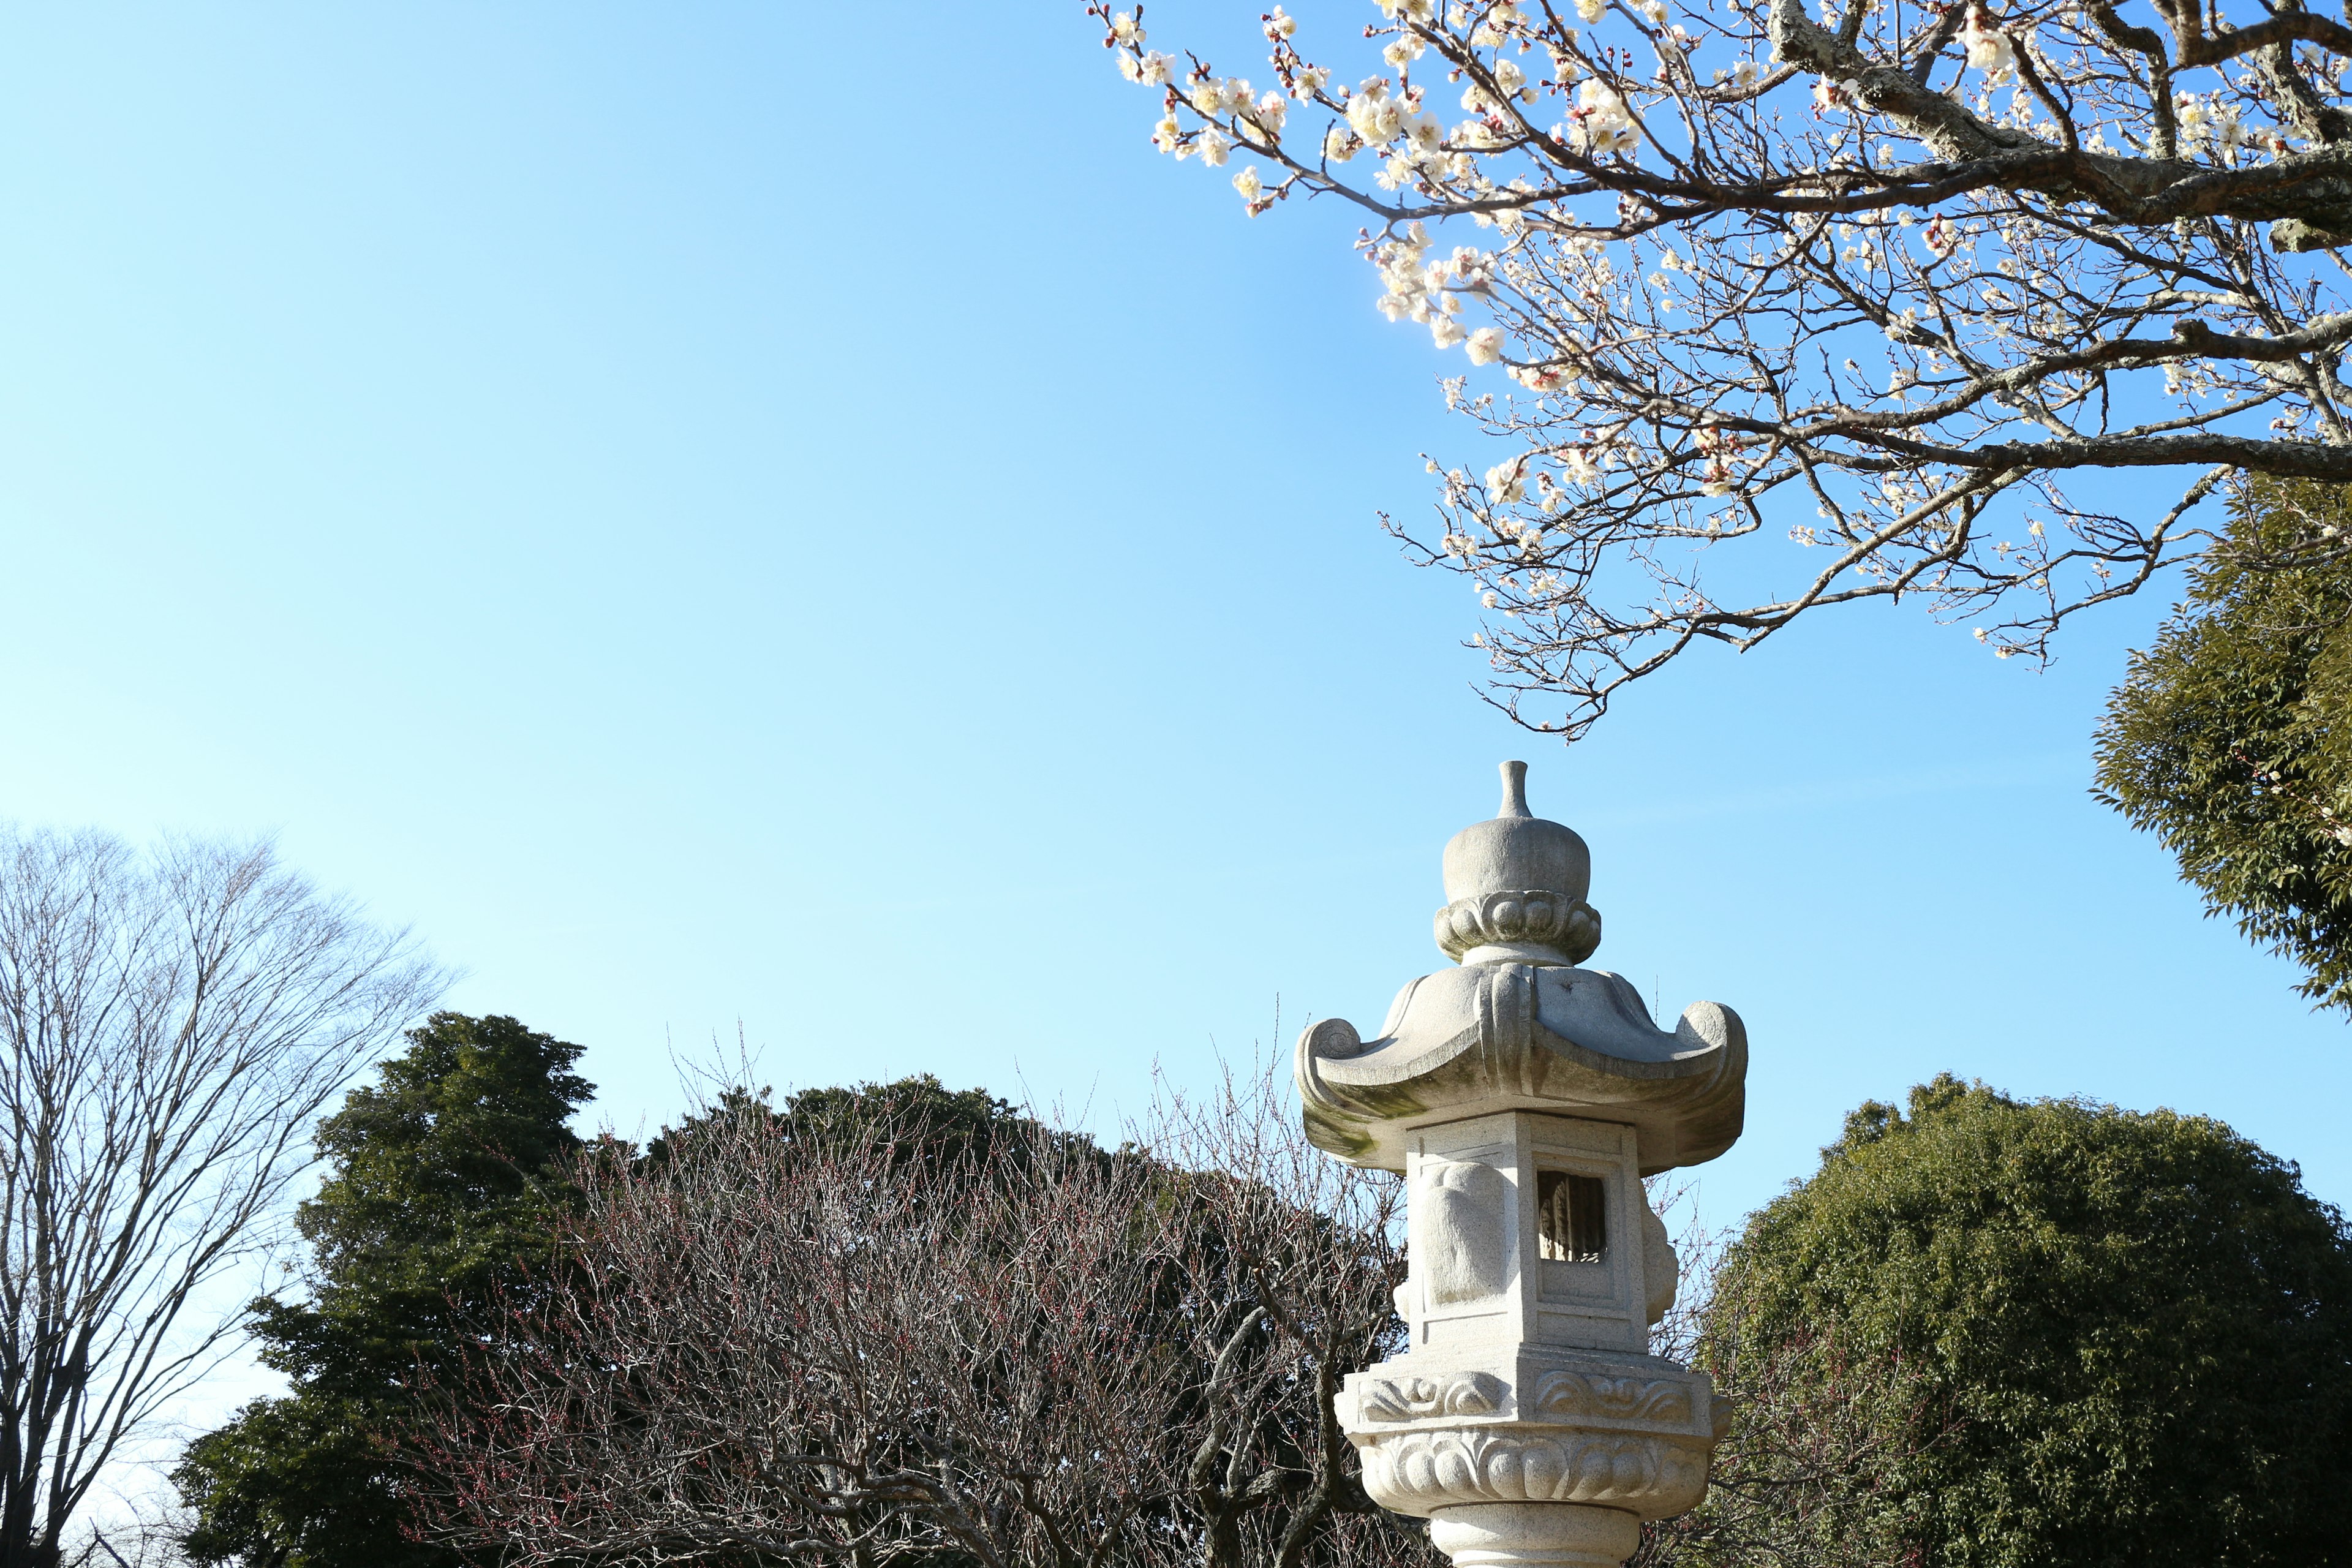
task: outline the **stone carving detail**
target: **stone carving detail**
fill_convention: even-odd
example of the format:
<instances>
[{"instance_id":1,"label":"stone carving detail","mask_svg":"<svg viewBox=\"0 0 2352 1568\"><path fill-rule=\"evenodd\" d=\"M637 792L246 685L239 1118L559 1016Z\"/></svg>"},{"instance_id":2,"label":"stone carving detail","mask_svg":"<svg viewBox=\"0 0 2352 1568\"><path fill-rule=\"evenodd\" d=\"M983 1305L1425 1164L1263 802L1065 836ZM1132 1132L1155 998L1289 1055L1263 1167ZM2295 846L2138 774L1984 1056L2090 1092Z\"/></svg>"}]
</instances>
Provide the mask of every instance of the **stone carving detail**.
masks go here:
<instances>
[{"instance_id":1,"label":"stone carving detail","mask_svg":"<svg viewBox=\"0 0 2352 1568\"><path fill-rule=\"evenodd\" d=\"M1433 931L1438 944L1448 956L1458 961L1472 949L1498 944L1534 942L1559 949L1570 963L1580 963L1596 950L1601 939L1601 916L1589 903L1569 893L1542 889L1488 891L1455 900L1436 913Z\"/></svg>"},{"instance_id":2,"label":"stone carving detail","mask_svg":"<svg viewBox=\"0 0 2352 1568\"><path fill-rule=\"evenodd\" d=\"M1661 1217L1645 1204L1641 1206L1644 1275L1647 1286L1645 1323L1654 1326L1671 1310L1678 1295L1680 1262Z\"/></svg>"},{"instance_id":3,"label":"stone carving detail","mask_svg":"<svg viewBox=\"0 0 2352 1568\"><path fill-rule=\"evenodd\" d=\"M1443 1380L1423 1378L1370 1381L1360 1388L1358 1408L1360 1419L1370 1422L1402 1422L1425 1417L1493 1415L1498 1411L1507 1388L1499 1379L1486 1373L1475 1373Z\"/></svg>"},{"instance_id":4,"label":"stone carving detail","mask_svg":"<svg viewBox=\"0 0 2352 1568\"><path fill-rule=\"evenodd\" d=\"M1527 1413L1551 1418L1601 1417L1651 1421L1686 1426L1692 1420L1691 1384L1680 1379L1621 1378L1560 1369L1547 1374L1537 1385Z\"/></svg>"},{"instance_id":5,"label":"stone carving detail","mask_svg":"<svg viewBox=\"0 0 2352 1568\"><path fill-rule=\"evenodd\" d=\"M1363 1483L1373 1500L1398 1511L1424 1516L1438 1509L1483 1502L1552 1501L1612 1506L1648 1518L1666 1518L1695 1507L1705 1493L1708 1457L1704 1440L1634 1434L1577 1432L1541 1436L1507 1428L1476 1427L1468 1429L1405 1431L1371 1439L1362 1445Z\"/></svg>"},{"instance_id":6,"label":"stone carving detail","mask_svg":"<svg viewBox=\"0 0 2352 1568\"><path fill-rule=\"evenodd\" d=\"M1447 1305L1485 1300L1501 1292L1507 1279L1509 1230L1506 1220L1510 1184L1492 1166L1474 1162L1431 1160L1423 1163L1410 1215L1410 1250L1412 1270L1422 1280L1430 1306Z\"/></svg>"},{"instance_id":7,"label":"stone carving detail","mask_svg":"<svg viewBox=\"0 0 2352 1568\"><path fill-rule=\"evenodd\" d=\"M1361 1053L1365 1045L1358 1031L1349 1021L1339 1018L1326 1018L1308 1026L1302 1034L1298 1047L1301 1060L1349 1058Z\"/></svg>"}]
</instances>

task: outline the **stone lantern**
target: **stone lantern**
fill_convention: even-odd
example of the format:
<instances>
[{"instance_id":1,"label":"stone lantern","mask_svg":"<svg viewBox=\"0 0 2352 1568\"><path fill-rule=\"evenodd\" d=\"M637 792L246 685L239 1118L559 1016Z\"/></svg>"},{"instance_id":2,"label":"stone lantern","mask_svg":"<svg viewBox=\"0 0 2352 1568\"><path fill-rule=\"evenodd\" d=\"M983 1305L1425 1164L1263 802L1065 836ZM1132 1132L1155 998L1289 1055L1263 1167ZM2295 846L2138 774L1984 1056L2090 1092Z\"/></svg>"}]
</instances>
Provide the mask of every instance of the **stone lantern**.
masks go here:
<instances>
[{"instance_id":1,"label":"stone lantern","mask_svg":"<svg viewBox=\"0 0 2352 1568\"><path fill-rule=\"evenodd\" d=\"M1386 1508L1430 1519L1432 1540L1461 1568L1509 1563L1614 1568L1637 1548L1640 1520L1673 1517L1700 1501L1723 1412L1707 1376L1648 1353L1649 1330L1673 1303L1678 1267L1664 1227L1645 1202L1641 1177L1716 1158L1739 1136L1744 1110L1745 1031L1730 1009L1702 1001L1663 1031L1627 980L1581 964L1600 942L1600 917L1589 903L1590 850L1576 832L1528 812L1523 763L1505 763L1501 814L1464 829L1445 848L1436 942L1456 964L1406 984L1375 1039L1336 1017L1310 1026L1298 1041L1296 1069L1309 1139L1346 1162L1402 1173L1407 1184L1409 1277L1397 1296L1411 1338L1402 1354L1346 1378L1337 1414L1360 1456L1368 1493Z\"/></svg>"}]
</instances>

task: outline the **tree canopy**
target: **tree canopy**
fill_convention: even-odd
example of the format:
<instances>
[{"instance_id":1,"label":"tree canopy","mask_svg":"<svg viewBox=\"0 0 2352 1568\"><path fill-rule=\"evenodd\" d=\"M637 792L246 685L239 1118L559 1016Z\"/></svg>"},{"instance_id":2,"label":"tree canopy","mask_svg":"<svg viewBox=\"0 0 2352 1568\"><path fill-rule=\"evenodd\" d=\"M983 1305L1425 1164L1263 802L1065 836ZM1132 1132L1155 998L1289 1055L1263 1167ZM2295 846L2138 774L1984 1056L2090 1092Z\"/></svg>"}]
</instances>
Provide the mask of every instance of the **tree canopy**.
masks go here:
<instances>
[{"instance_id":1,"label":"tree canopy","mask_svg":"<svg viewBox=\"0 0 2352 1568\"><path fill-rule=\"evenodd\" d=\"M439 990L444 979L401 932L380 931L278 864L267 846L182 840L144 857L102 833L27 833L0 825L0 1564L56 1568L68 1550L66 1535L104 1473L213 1367L243 1322L221 1298L278 1240L286 1192L308 1166L300 1152L317 1110Z\"/></svg>"},{"instance_id":2,"label":"tree canopy","mask_svg":"<svg viewBox=\"0 0 2352 1568\"><path fill-rule=\"evenodd\" d=\"M353 1089L317 1134L331 1173L298 1221L312 1254L304 1298L255 1303L261 1361L291 1379L289 1395L252 1401L226 1426L192 1442L173 1478L196 1518L184 1547L197 1562L261 1568L319 1568L362 1562L394 1568L439 1568L461 1559L408 1538L410 1479L397 1440L414 1417L413 1379L457 1354L463 1312L487 1310L504 1288L520 1283L526 1263L549 1258L555 1218L569 1202L570 1163L579 1144L566 1120L593 1091L572 1068L583 1047L530 1030L513 1017L441 1012L408 1035L407 1051L383 1063L375 1084Z\"/></svg>"},{"instance_id":3,"label":"tree canopy","mask_svg":"<svg viewBox=\"0 0 2352 1568\"><path fill-rule=\"evenodd\" d=\"M2352 1554L2352 1240L2338 1212L2305 1194L2295 1170L2211 1120L2063 1100L2020 1101L1947 1075L1912 1090L1907 1109L1869 1102L1854 1112L1814 1175L1754 1215L1717 1273L1698 1353L1743 1403L1707 1505L1657 1542L1672 1562L1726 1564L1759 1561L1922 1563L1946 1568L2336 1563Z\"/></svg>"},{"instance_id":4,"label":"tree canopy","mask_svg":"<svg viewBox=\"0 0 2352 1568\"><path fill-rule=\"evenodd\" d=\"M935 1075L920 1074L885 1083L816 1087L792 1092L779 1107L769 1104L769 1091L733 1086L721 1091L708 1104L648 1142L642 1158L656 1165L678 1156L698 1136L730 1132L747 1119L764 1123L767 1134L782 1144L800 1147L873 1146L896 1163L938 1171L1005 1155L1017 1158L1042 1145L1066 1145L1075 1150L1093 1147L1084 1136L1048 1128L982 1089L950 1090Z\"/></svg>"},{"instance_id":5,"label":"tree canopy","mask_svg":"<svg viewBox=\"0 0 2352 1568\"><path fill-rule=\"evenodd\" d=\"M637 1157L597 1148L579 1162L582 1204L562 1232L571 1267L488 1325L479 1352L444 1381L432 1461L436 1531L520 1568L591 1563L981 1563L992 1568L1338 1568L1423 1562L1427 1542L1366 1497L1331 1402L1340 1375L1394 1342L1393 1289L1402 1274L1394 1182L1339 1168L1311 1148L1271 1078L1166 1113L1144 1142L1108 1151L976 1091L956 1094L924 1078L796 1095L772 1110L761 1094L726 1093Z\"/></svg>"},{"instance_id":6,"label":"tree canopy","mask_svg":"<svg viewBox=\"0 0 2352 1568\"><path fill-rule=\"evenodd\" d=\"M2212 538L2189 513L2238 473L2352 482L2352 405L2338 364L2352 334L2352 289L2335 253L2352 237L2352 26L2294 0L2255 5L2014 0L1906 5L1871 0L1377 0L1378 14L1261 16L1268 84L1215 69L1198 35L1181 58L1150 47L1141 12L1092 5L1119 70L1157 96L1156 147L1222 169L1252 215L1295 197L1334 197L1369 220L1358 248L1377 271L1381 309L1466 354L1448 397L1503 453L1491 467L1440 468L1436 527L1397 527L1419 557L1469 575L1482 593L1497 700L1536 728L1580 731L1622 685L1706 642L1746 648L1816 608L1905 597L1940 616L1971 618L1995 653L2037 656L2065 616L2137 588ZM2095 474L2161 469L2173 504L2118 501Z\"/></svg>"},{"instance_id":7,"label":"tree canopy","mask_svg":"<svg viewBox=\"0 0 2352 1568\"><path fill-rule=\"evenodd\" d=\"M2325 557L2288 570L2257 570L2249 564L2293 545L2294 540L2352 529L2352 490L2300 482L2265 481L2249 488L2234 505L2230 543L2193 574L2189 596L2149 650L2136 656L2098 733L2100 796L2166 843L2214 914L2233 915L2248 938L2268 945L2305 969L2302 991L2321 1005L2352 1011L2352 563Z\"/></svg>"}]
</instances>

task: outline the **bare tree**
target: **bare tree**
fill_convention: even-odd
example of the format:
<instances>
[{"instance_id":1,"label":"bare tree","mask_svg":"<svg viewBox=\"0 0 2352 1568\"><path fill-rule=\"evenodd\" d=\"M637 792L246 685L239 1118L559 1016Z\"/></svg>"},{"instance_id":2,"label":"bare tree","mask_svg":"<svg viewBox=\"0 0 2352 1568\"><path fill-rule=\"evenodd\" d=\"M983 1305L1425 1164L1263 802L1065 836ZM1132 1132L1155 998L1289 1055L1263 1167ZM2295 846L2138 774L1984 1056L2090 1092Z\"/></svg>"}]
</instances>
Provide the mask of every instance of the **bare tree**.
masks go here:
<instances>
[{"instance_id":1,"label":"bare tree","mask_svg":"<svg viewBox=\"0 0 2352 1568\"><path fill-rule=\"evenodd\" d=\"M908 1159L921 1130L869 1126L852 1136L812 1141L740 1097L642 1159L608 1145L583 1165L583 1207L562 1268L490 1326L469 1378L450 1389L427 1468L444 1478L438 1531L517 1565L803 1563L875 1568L914 1555L1008 1568L1201 1563L1213 1568L1422 1561L1427 1544L1365 1499L1328 1405L1338 1373L1374 1357L1395 1329L1389 1295L1400 1273L1392 1185L1336 1172L1307 1148L1263 1086L1231 1094L1255 1119L1175 1111L1157 1151L1103 1152L1082 1138L1033 1128L966 1160Z\"/></svg>"},{"instance_id":2,"label":"bare tree","mask_svg":"<svg viewBox=\"0 0 2352 1568\"><path fill-rule=\"evenodd\" d=\"M1484 599L1496 700L1533 728L1576 732L1616 690L1698 642L1748 648L1811 608L1907 595L1943 617L1973 618L1994 653L2040 655L2064 616L2141 587L2164 565L2213 543L2187 514L2242 472L2352 483L2352 416L2338 362L2352 331L2344 245L2352 244L2352 28L2297 1L2048 0L1379 0L1359 83L1348 59L1309 56L1297 22L1277 6L1263 17L1273 89L1147 48L1140 13L1093 1L1123 73L1162 91L1157 146L1213 166L1255 158L1233 182L1254 215L1291 195L1337 195L1371 216L1359 247L1380 272L1384 312L1422 323L1496 381L1449 380L1450 401L1508 448L1490 468L1444 472L1438 530L1395 529L1417 556L1471 576ZM2098 470L2179 469L2171 506L2119 506L2097 489ZM2282 551L2285 563L2336 556L2345 542L2321 528Z\"/></svg>"},{"instance_id":3,"label":"bare tree","mask_svg":"<svg viewBox=\"0 0 2352 1568\"><path fill-rule=\"evenodd\" d=\"M239 1318L211 1304L271 1237L289 1183L307 1165L310 1122L322 1102L438 988L438 977L400 934L381 932L277 864L268 847L179 843L143 859L106 836L0 832L0 1566L47 1568L58 1562L68 1525L107 1463L215 1363Z\"/></svg>"}]
</instances>

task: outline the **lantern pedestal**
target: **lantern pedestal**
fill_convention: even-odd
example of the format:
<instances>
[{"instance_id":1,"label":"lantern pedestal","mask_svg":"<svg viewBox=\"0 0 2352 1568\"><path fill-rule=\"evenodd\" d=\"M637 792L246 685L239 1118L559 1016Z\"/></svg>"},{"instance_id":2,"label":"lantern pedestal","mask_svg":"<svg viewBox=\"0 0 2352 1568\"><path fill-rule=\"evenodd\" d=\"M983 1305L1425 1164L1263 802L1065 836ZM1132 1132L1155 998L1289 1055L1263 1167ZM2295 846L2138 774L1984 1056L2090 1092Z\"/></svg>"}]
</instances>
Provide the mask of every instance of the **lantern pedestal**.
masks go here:
<instances>
[{"instance_id":1,"label":"lantern pedestal","mask_svg":"<svg viewBox=\"0 0 2352 1568\"><path fill-rule=\"evenodd\" d=\"M1516 1568L1519 1565L1558 1565L1561 1568L1618 1568L1640 1545L1640 1521L1633 1513L1598 1506L1528 1503L1489 1503L1446 1509L1432 1517L1431 1539L1460 1568Z\"/></svg>"}]
</instances>

